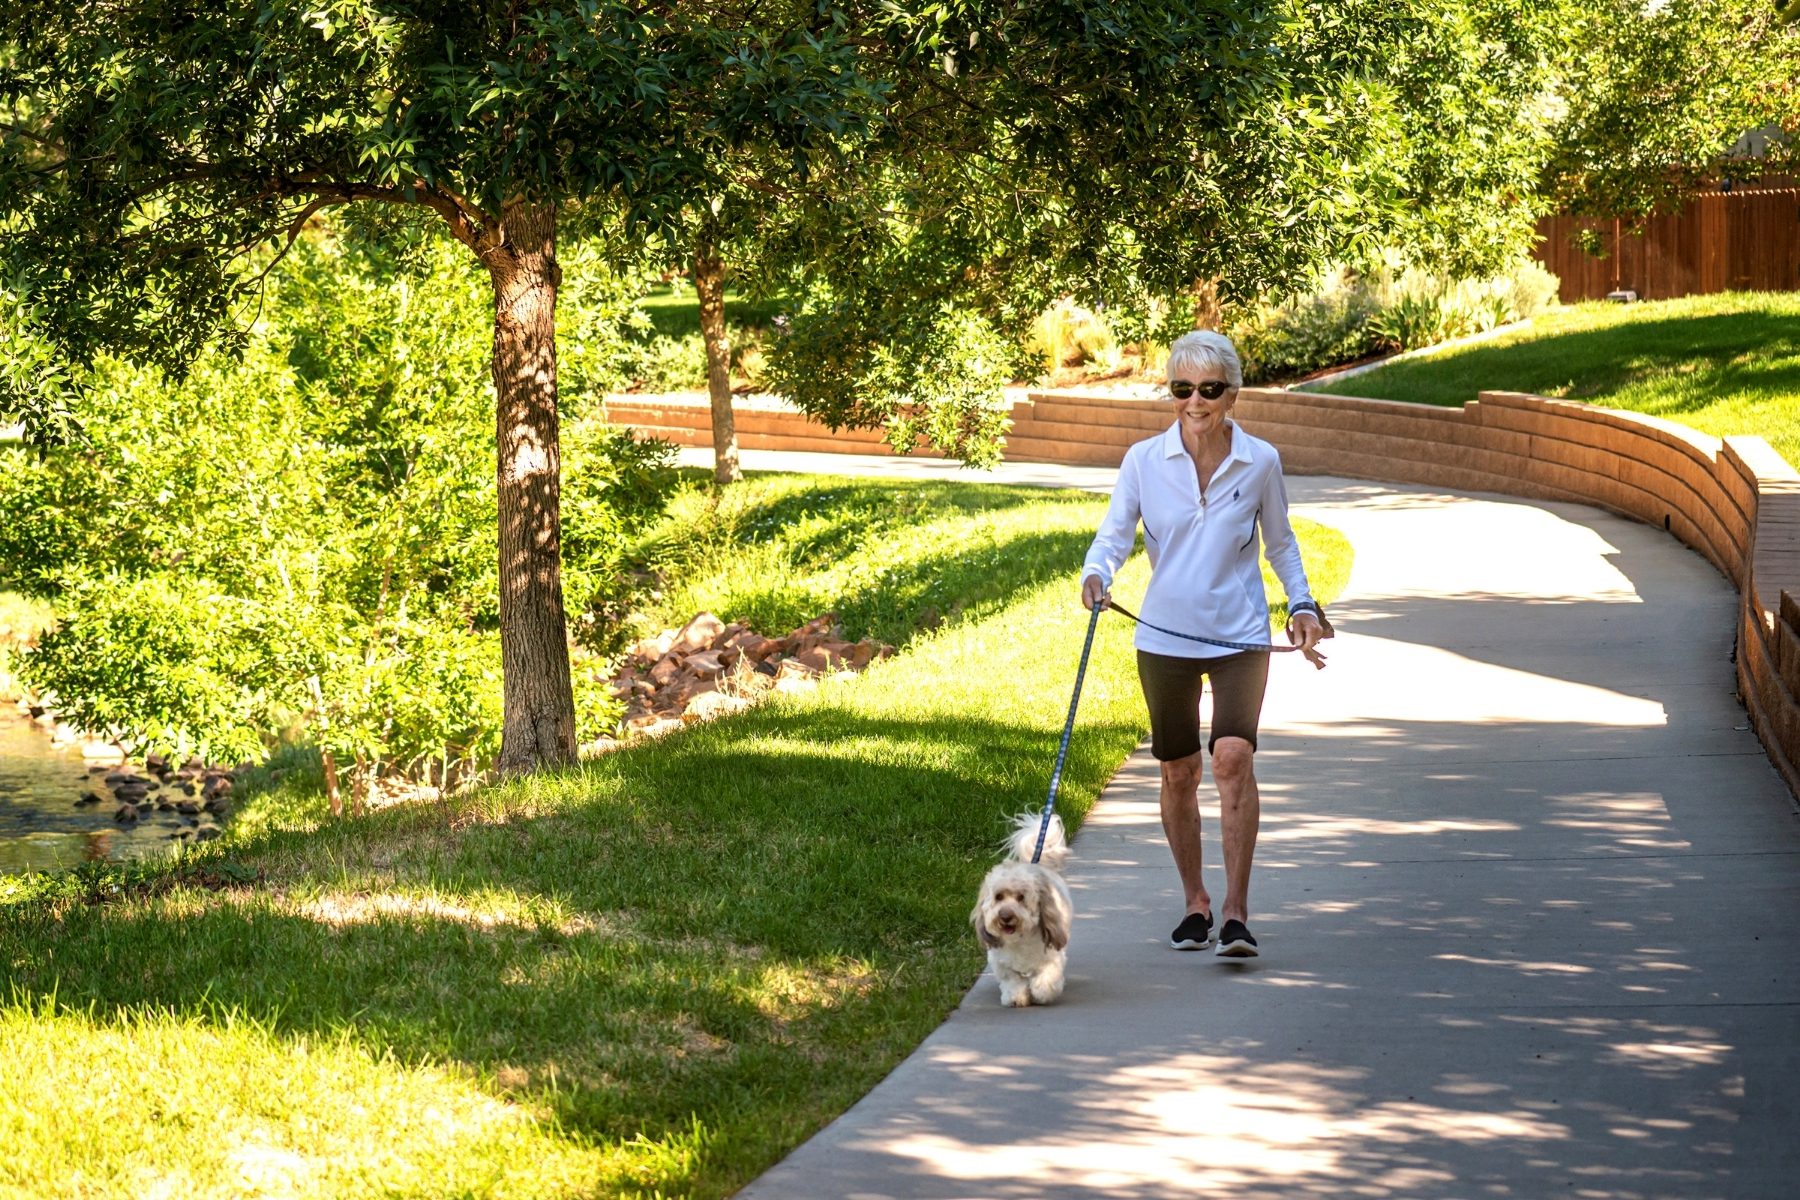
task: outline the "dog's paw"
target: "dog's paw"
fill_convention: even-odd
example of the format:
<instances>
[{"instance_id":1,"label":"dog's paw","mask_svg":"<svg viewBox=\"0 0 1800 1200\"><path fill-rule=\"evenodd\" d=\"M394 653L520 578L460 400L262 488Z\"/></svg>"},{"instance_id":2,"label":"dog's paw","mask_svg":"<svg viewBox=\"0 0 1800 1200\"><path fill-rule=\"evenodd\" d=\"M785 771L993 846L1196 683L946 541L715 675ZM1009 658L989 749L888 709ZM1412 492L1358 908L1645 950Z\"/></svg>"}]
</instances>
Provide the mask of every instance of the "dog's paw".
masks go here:
<instances>
[{"instance_id":1,"label":"dog's paw","mask_svg":"<svg viewBox=\"0 0 1800 1200\"><path fill-rule=\"evenodd\" d=\"M1029 991L1024 988L1002 990L1001 997L1002 1006L1020 1008L1029 1006L1032 1001Z\"/></svg>"}]
</instances>

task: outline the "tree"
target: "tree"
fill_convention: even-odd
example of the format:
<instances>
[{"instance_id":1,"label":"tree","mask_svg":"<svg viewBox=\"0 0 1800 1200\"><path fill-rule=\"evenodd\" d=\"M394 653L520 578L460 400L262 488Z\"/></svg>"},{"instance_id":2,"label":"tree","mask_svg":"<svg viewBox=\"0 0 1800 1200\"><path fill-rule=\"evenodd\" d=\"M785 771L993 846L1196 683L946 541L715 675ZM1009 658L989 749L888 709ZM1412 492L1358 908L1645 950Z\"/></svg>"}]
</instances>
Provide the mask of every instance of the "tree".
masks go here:
<instances>
[{"instance_id":1,"label":"tree","mask_svg":"<svg viewBox=\"0 0 1800 1200\"><path fill-rule=\"evenodd\" d=\"M902 448L919 434L966 457L1002 425L992 355L1006 356L1044 305L1065 293L1160 341L1190 324L1197 281L1227 304L1304 289L1331 260L1368 260L1396 246L1424 265L1470 273L1524 253L1537 215L1536 187L1547 142L1542 107L1556 83L1562 37L1556 7L1529 0L1352 0L1342 3L1088 4L1067 0L1012 8L946 4L947 20L911 48L940 67L896 77L876 139L856 164L858 204L833 205L831 247L810 254L813 301L774 348L771 382L829 424L887 426Z\"/></svg>"},{"instance_id":2,"label":"tree","mask_svg":"<svg viewBox=\"0 0 1800 1200\"><path fill-rule=\"evenodd\" d=\"M995 406L1010 334L1062 289L1143 305L1212 279L1227 300L1296 285L1329 258L1368 250L1405 228L1410 206L1446 213L1446 242L1477 211L1515 231L1529 206L1487 181L1424 199L1431 112L1383 66L1448 11L1512 53L1506 20L1537 31L1526 0L1283 2L1267 0L680 0L389 5L376 0L276 0L206 9L166 0L62 0L0 11L0 247L11 360L0 372L0 416L22 415L36 437L67 423L74 371L109 351L180 374L210 340L239 341L263 274L320 211L343 204L383 206L439 224L481 263L493 294L501 619L505 698L502 770L570 760L575 746L559 560L559 426L555 351L559 232L608 218L673 237L698 199L746 189L768 199L784 264L810 263L819 303L794 334L822 366L795 398L832 422L891 425L902 444L918 434L965 456L990 455L1004 419ZM1486 86L1465 53L1428 68L1445 86ZM1496 103L1459 127L1484 164L1480 124L1507 111Z\"/></svg>"},{"instance_id":3,"label":"tree","mask_svg":"<svg viewBox=\"0 0 1800 1200\"><path fill-rule=\"evenodd\" d=\"M573 760L575 743L559 556L559 417L555 376L558 229L600 210L655 227L708 182L706 160L692 151L689 131L703 127L728 140L754 130L786 148L791 171L854 140L877 102L841 24L808 4L762 5L757 19L730 4L631 5L613 2L391 6L368 0L283 0L199 9L165 0L17 6L0 15L0 252L18 352L0 378L0 412L21 415L35 434L51 429L68 405L60 371L109 351L180 374L212 340L241 341L245 313L270 265L325 208L355 203L392 206L439 222L487 271L493 299L492 373L498 437L500 623L505 695L502 770Z\"/></svg>"},{"instance_id":4,"label":"tree","mask_svg":"<svg viewBox=\"0 0 1800 1200\"><path fill-rule=\"evenodd\" d=\"M1637 0L1600 0L1570 19L1571 50L1580 70L1572 72L1560 97L1564 110L1555 126L1555 147L1546 168L1545 189L1557 207L1582 216L1631 219L1673 211L1703 187L1728 174L1783 174L1800 162L1800 26L1786 20L1768 0L1670 0L1653 6ZM1732 161L1728 152L1744 135L1761 132L1765 150L1761 158Z\"/></svg>"}]
</instances>

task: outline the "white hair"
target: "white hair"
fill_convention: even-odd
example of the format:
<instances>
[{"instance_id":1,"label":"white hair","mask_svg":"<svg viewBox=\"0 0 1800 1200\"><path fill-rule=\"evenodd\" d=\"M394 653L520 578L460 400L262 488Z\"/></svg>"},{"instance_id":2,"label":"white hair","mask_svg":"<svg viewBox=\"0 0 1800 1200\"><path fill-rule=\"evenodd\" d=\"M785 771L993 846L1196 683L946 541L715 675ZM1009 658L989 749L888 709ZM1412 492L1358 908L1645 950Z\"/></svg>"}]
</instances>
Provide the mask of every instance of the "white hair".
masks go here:
<instances>
[{"instance_id":1,"label":"white hair","mask_svg":"<svg viewBox=\"0 0 1800 1200\"><path fill-rule=\"evenodd\" d=\"M1241 388L1243 383L1242 365L1238 353L1230 339L1222 334L1211 330L1195 330L1183 335L1174 342L1170 349L1165 370L1165 378L1173 379L1184 373L1214 368L1224 371L1228 383L1234 388Z\"/></svg>"}]
</instances>

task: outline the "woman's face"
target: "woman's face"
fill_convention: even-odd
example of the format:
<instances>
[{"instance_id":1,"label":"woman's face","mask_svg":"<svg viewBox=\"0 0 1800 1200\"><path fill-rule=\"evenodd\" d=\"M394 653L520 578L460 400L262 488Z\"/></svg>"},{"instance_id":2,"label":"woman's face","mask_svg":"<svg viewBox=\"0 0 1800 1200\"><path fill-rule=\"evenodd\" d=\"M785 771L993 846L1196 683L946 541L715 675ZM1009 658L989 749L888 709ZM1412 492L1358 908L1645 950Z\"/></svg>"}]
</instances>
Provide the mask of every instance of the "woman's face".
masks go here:
<instances>
[{"instance_id":1,"label":"woman's face","mask_svg":"<svg viewBox=\"0 0 1800 1200\"><path fill-rule=\"evenodd\" d=\"M1236 399L1237 389L1231 387L1223 369L1219 367L1184 367L1170 374L1168 382L1171 399L1184 433L1206 436L1216 433L1224 424L1226 416ZM1206 393L1216 393L1212 399ZM1180 392L1188 392L1184 399Z\"/></svg>"}]
</instances>

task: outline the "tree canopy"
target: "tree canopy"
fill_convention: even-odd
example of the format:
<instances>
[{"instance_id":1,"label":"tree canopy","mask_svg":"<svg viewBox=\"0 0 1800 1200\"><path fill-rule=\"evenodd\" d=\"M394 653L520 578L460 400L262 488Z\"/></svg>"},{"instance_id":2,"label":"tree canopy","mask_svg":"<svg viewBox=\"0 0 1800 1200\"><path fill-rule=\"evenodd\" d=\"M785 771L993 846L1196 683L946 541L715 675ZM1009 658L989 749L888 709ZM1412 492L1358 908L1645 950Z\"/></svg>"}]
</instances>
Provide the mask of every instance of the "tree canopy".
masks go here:
<instances>
[{"instance_id":1,"label":"tree canopy","mask_svg":"<svg viewBox=\"0 0 1800 1200\"><path fill-rule=\"evenodd\" d=\"M1473 264L1522 246L1529 233L1540 127L1534 105L1552 81L1558 34L1553 8L1520 0L695 0L544 0L537 4L286 0L199 9L173 0L60 0L0 11L0 314L11 334L0 360L0 411L43 439L78 417L80 373L104 353L181 375L209 343L241 347L266 272L324 210L349 205L435 226L468 248L493 291L501 649L507 681L503 768L567 760L575 754L561 594L556 302L558 237L587 230L623 231L620 246L679 231L718 196L764 196L770 261L807 277L818 300L794 327L796 400L827 419L867 425L903 420L963 454L991 453L1004 336L1061 291L1113 302L1148 322L1196 283L1241 298L1301 283L1327 260L1399 242L1440 260Z\"/></svg>"}]
</instances>

